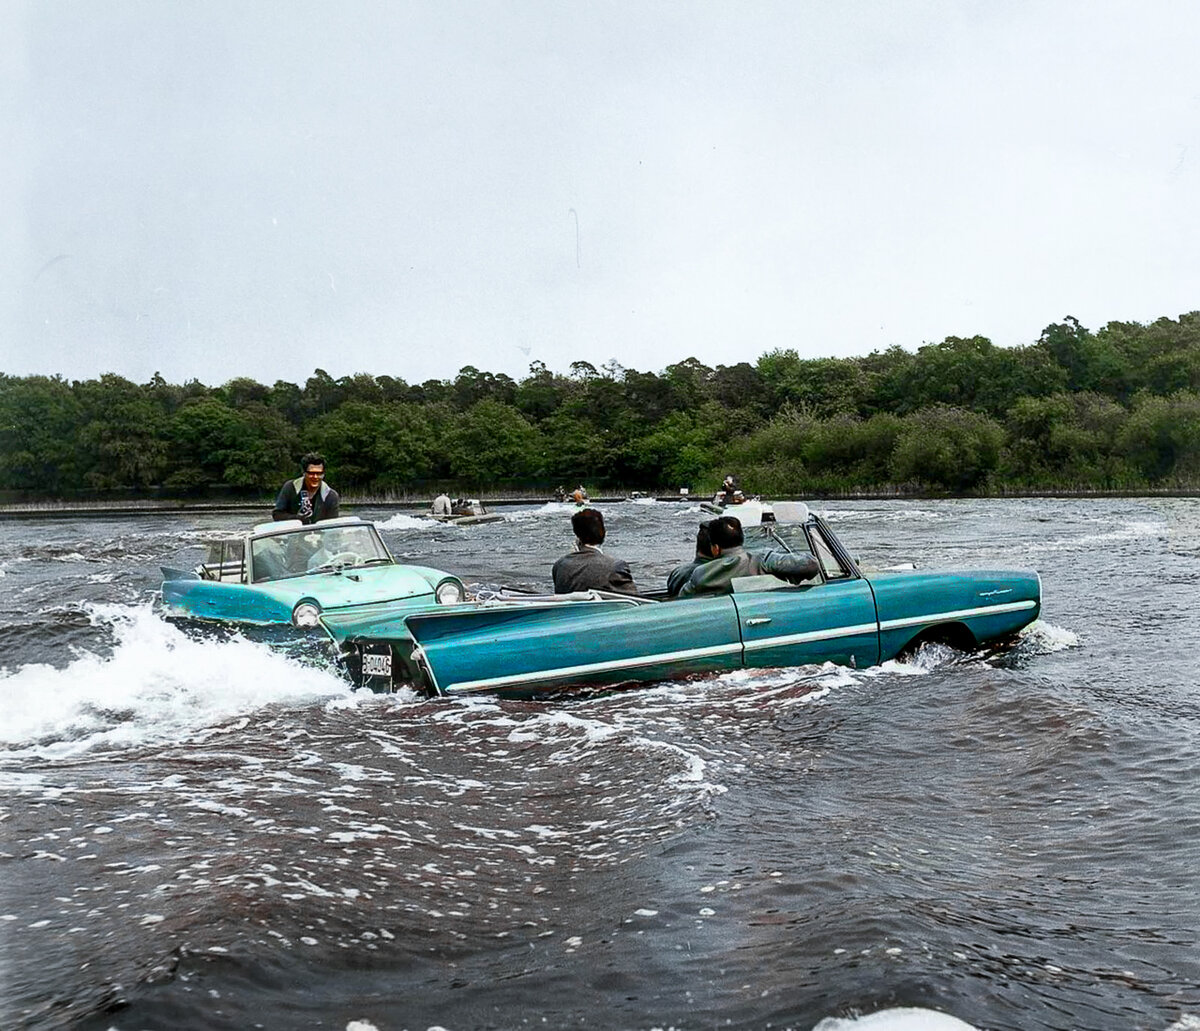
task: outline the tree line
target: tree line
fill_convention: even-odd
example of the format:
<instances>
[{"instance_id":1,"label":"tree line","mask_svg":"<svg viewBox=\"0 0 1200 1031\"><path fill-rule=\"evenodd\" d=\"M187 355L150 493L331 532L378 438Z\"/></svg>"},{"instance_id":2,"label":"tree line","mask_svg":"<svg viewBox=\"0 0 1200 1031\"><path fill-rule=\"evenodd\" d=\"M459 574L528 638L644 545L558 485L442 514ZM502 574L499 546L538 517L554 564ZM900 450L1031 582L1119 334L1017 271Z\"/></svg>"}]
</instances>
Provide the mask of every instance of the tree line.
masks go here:
<instances>
[{"instance_id":1,"label":"tree line","mask_svg":"<svg viewBox=\"0 0 1200 1031\"><path fill-rule=\"evenodd\" d=\"M219 386L168 383L159 375L142 385L109 373L92 380L0 375L0 441L10 490L44 498L110 491L198 493L216 486L267 493L296 472L299 455L313 449L326 455L331 481L342 493L418 495L441 483L465 492L548 488L555 484L708 492L730 471L750 490L781 495L900 489L969 493L1029 489L1095 489L1190 488L1200 484L1200 311L1147 324L1114 321L1094 333L1070 317L1048 326L1031 345L1002 349L983 337L951 337L911 352L897 346L862 357L803 359L792 349L773 350L750 362L711 368L690 357L657 373L577 361L562 375L535 361L520 381L467 366L453 379L411 384L398 377L362 373L335 379L319 368L303 385L235 378Z\"/></svg>"}]
</instances>

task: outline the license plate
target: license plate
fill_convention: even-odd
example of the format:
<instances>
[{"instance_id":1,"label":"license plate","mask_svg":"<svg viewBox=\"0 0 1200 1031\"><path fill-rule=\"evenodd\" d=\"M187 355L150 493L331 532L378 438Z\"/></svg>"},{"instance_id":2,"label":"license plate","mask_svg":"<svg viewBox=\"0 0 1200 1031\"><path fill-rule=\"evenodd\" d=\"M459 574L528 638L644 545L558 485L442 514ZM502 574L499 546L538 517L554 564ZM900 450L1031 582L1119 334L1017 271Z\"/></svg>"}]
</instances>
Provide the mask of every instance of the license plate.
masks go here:
<instances>
[{"instance_id":1,"label":"license plate","mask_svg":"<svg viewBox=\"0 0 1200 1031\"><path fill-rule=\"evenodd\" d=\"M388 653L367 653L362 656L362 676L379 676L390 677L392 672L392 655Z\"/></svg>"}]
</instances>

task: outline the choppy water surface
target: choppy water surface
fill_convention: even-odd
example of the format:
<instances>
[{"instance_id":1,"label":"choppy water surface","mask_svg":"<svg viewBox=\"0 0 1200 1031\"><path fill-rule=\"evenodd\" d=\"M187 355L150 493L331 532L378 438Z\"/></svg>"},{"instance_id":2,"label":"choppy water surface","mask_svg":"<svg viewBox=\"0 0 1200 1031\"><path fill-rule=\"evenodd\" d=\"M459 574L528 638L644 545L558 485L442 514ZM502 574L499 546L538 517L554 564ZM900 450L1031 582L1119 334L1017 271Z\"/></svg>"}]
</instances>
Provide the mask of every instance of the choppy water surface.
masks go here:
<instances>
[{"instance_id":1,"label":"choppy water surface","mask_svg":"<svg viewBox=\"0 0 1200 1031\"><path fill-rule=\"evenodd\" d=\"M233 515L4 523L0 547L0 1026L8 1027L151 1028L799 1028L894 1007L923 1007L986 1029L1200 1027L1200 620L1200 501L832 502L826 517L865 565L1036 567L1044 579L1044 614L1012 653L984 662L946 651L866 671L810 667L734 673L570 702L437 701L351 692L314 638L181 630L154 612L159 564L193 564L209 538L239 524ZM396 554L458 573L472 583L549 586L549 565L569 544L568 509L552 505L508 511L505 523L459 528L369 509ZM698 509L661 503L608 505L609 551L628 558L640 583L655 587L691 550Z\"/></svg>"}]
</instances>

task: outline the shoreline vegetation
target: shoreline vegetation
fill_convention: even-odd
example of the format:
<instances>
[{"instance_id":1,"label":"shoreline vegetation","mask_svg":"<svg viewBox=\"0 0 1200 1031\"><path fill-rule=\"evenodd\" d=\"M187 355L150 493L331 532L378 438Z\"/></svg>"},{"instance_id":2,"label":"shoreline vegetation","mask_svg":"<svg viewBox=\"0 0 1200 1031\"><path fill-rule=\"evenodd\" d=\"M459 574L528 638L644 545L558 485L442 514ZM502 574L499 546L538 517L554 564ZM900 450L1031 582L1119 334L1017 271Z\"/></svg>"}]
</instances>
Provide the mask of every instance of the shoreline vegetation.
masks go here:
<instances>
[{"instance_id":1,"label":"shoreline vegetation","mask_svg":"<svg viewBox=\"0 0 1200 1031\"><path fill-rule=\"evenodd\" d=\"M485 499L543 497L582 483L595 497L623 496L625 484L658 484L661 497L685 485L703 499L731 472L747 492L771 498L1075 495L1120 496L1190 492L1200 485L1200 310L1147 324L1113 321L1094 333L1069 316L1028 345L1001 349L983 337L950 337L912 352L896 346L861 357L801 359L794 349L773 350L752 361L709 368L692 357L656 373L576 360L564 376L535 361L520 381L465 366L454 379L412 384L391 375L361 373L336 379L320 368L301 386L280 380L269 386L241 376L214 387L195 381L172 385L157 374L143 385L109 373L92 380L0 374L0 450L6 471L0 506L38 500L75 504L156 500L165 505L236 504L258 498L297 474L300 454L319 451L342 498L423 504L440 491Z\"/></svg>"}]
</instances>

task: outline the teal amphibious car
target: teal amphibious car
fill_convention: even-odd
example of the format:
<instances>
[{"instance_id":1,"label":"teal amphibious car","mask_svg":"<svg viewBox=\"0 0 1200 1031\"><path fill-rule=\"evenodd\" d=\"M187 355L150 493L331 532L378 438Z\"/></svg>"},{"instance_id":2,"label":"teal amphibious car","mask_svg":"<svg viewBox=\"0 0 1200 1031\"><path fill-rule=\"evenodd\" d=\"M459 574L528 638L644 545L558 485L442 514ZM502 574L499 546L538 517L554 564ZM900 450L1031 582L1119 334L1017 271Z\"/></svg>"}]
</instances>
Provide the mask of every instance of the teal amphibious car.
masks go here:
<instances>
[{"instance_id":1,"label":"teal amphibious car","mask_svg":"<svg viewBox=\"0 0 1200 1031\"><path fill-rule=\"evenodd\" d=\"M733 593L668 600L661 595L627 596L594 591L562 596L509 596L429 611L356 618L349 614L322 619L356 684L386 691L408 684L432 694L459 695L489 692L522 696L568 689L662 680L693 674L753 667L775 667L827 662L861 668L888 660L931 640L967 650L1008 639L1040 615L1040 581L1036 571L921 572L910 568L869 573L860 567L823 519L798 505L794 526L762 525L746 531L748 549L809 550L820 566L819 576L797 586L768 575L735 580Z\"/></svg>"},{"instance_id":2,"label":"teal amphibious car","mask_svg":"<svg viewBox=\"0 0 1200 1031\"><path fill-rule=\"evenodd\" d=\"M271 522L211 544L205 561L191 571L165 568L160 600L166 616L262 624L289 624L301 628L316 627L320 615L351 614L362 619L382 609L394 614L463 601L467 593L461 580L435 569L398 563L390 553L373 524L355 517L341 517L306 526L298 521Z\"/></svg>"}]
</instances>

